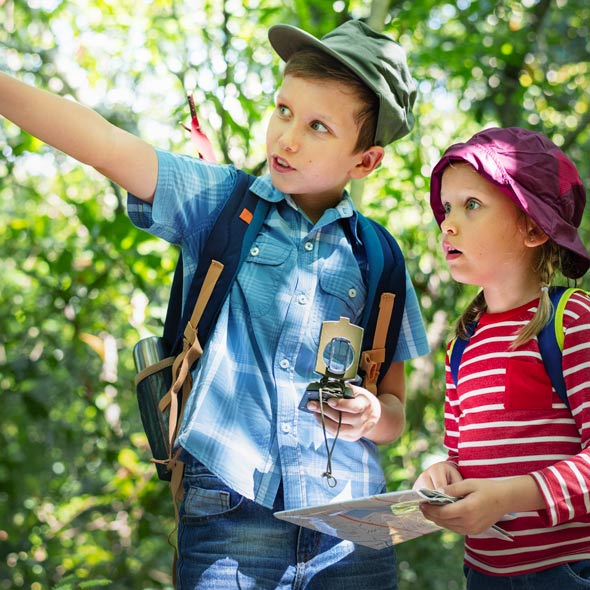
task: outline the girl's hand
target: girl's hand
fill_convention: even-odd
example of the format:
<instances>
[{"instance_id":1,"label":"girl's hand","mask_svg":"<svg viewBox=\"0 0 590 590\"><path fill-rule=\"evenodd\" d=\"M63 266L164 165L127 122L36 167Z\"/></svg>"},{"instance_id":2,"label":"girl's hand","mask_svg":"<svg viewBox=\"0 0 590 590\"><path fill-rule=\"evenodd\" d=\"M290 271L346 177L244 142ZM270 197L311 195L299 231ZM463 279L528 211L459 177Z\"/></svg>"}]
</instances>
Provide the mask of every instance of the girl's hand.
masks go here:
<instances>
[{"instance_id":1,"label":"girl's hand","mask_svg":"<svg viewBox=\"0 0 590 590\"><path fill-rule=\"evenodd\" d=\"M525 512L546 509L545 501L532 476L521 476L498 480L488 479L467 479L444 487L443 492L449 495L461 498L457 502L443 506L437 506L422 504L421 509L425 517L439 525L464 535L478 535L500 520L507 514L515 512Z\"/></svg>"},{"instance_id":2,"label":"girl's hand","mask_svg":"<svg viewBox=\"0 0 590 590\"><path fill-rule=\"evenodd\" d=\"M491 480L477 479L469 479L443 488L444 492L449 495L461 498L457 502L443 506L435 506L425 503L420 506L425 517L442 527L456 532L463 535L478 535L500 520L506 514L508 510L503 500L504 496L503 490L504 482Z\"/></svg>"},{"instance_id":3,"label":"girl's hand","mask_svg":"<svg viewBox=\"0 0 590 590\"><path fill-rule=\"evenodd\" d=\"M462 481L463 479L457 467L452 462L444 461L432 465L420 475L413 486L413 489L425 488L435 490L439 490L448 485Z\"/></svg>"},{"instance_id":4,"label":"girl's hand","mask_svg":"<svg viewBox=\"0 0 590 590\"><path fill-rule=\"evenodd\" d=\"M348 441L355 441L367 436L379 421L382 413L382 408L378 398L367 390L357 386L351 386L355 394L354 399L330 399L322 404L326 431L330 436L335 436L338 431L338 422L341 414L341 424L339 434L340 439ZM316 412L316 420L321 426L320 402L308 402L307 409Z\"/></svg>"}]
</instances>

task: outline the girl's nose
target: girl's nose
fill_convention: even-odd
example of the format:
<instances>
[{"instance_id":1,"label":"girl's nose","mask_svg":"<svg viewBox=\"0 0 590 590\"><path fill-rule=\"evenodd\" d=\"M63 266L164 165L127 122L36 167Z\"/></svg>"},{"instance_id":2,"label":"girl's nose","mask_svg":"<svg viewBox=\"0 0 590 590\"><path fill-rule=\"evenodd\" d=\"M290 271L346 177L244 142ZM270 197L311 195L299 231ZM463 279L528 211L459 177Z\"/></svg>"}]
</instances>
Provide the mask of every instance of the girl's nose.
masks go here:
<instances>
[{"instance_id":1,"label":"girl's nose","mask_svg":"<svg viewBox=\"0 0 590 590\"><path fill-rule=\"evenodd\" d=\"M441 222L441 229L444 235L456 235L457 231L457 226L452 220L450 214Z\"/></svg>"}]
</instances>

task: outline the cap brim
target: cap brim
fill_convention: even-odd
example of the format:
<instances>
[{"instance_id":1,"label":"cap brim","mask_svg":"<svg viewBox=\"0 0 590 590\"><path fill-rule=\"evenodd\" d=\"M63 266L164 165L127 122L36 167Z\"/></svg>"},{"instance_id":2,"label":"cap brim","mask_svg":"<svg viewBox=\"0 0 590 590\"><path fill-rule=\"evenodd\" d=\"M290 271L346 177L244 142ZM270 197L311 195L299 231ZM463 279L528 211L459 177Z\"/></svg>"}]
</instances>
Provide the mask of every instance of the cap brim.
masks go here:
<instances>
[{"instance_id":1,"label":"cap brim","mask_svg":"<svg viewBox=\"0 0 590 590\"><path fill-rule=\"evenodd\" d=\"M268 37L271 44L274 49L285 63L296 52L301 49L308 46L317 47L333 56L333 53L318 39L312 35L292 25L285 25L279 24L271 27L268 32Z\"/></svg>"},{"instance_id":2,"label":"cap brim","mask_svg":"<svg viewBox=\"0 0 590 590\"><path fill-rule=\"evenodd\" d=\"M343 58L340 54L324 44L321 40L306 32L294 26L279 24L271 27L268 32L268 37L272 46L277 53L286 63L294 53L306 47L313 47L322 51L335 59L351 70L380 98L381 94L378 88L373 85L370 80L366 80L366 75L353 63Z\"/></svg>"},{"instance_id":3,"label":"cap brim","mask_svg":"<svg viewBox=\"0 0 590 590\"><path fill-rule=\"evenodd\" d=\"M378 145L385 145L391 141L383 141L379 137L379 130L383 124L381 119L384 109L382 92L368 79L363 71L359 69L356 64L343 58L343 56L324 44L321 40L306 32L298 28L291 25L283 25L279 24L271 27L268 32L268 38L273 48L286 63L294 53L307 47L312 47L322 51L336 60L352 71L356 75L375 93L379 102L379 107L377 125L377 134L374 141Z\"/></svg>"}]
</instances>

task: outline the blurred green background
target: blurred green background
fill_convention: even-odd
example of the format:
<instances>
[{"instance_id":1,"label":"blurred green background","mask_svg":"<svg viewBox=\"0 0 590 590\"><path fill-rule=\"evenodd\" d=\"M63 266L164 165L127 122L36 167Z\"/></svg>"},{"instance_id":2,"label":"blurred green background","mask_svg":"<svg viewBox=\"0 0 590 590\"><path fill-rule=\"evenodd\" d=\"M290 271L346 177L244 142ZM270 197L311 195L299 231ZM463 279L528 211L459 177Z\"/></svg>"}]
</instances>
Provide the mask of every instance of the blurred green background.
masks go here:
<instances>
[{"instance_id":1,"label":"blurred green background","mask_svg":"<svg viewBox=\"0 0 590 590\"><path fill-rule=\"evenodd\" d=\"M56 91L96 109L110 121L163 148L191 154L195 151L181 123L189 124L186 93L194 94L202 125L212 139L219 159L258 173L264 166L264 132L281 66L266 40L266 30L278 21L296 25L321 36L348 18L362 18L393 36L406 50L419 89L414 132L388 149L384 164L366 182L353 185L355 198L364 212L386 225L400 240L422 306L433 352L408 368L408 426L402 438L382 451L390 491L410 486L422 467L443 454L444 346L453 322L473 292L452 283L439 249L439 232L428 207L429 172L445 147L491 125L528 127L546 133L572 158L588 188L590 141L590 9L586 0L469 1L446 3L428 1L262 0L243 1L165 0L0 0L0 68L34 85ZM139 338L160 332L177 252L131 227L124 210L125 195L97 173L42 144L2 119L0 130L0 588L55 589L111 587L130 590L171 588L172 551L166 541L174 526L168 488L156 478L137 411L131 350ZM442 531L398 546L400 590L457 590L463 588L461 537ZM590 216L585 212L584 241L589 243ZM590 288L588 276L581 285Z\"/></svg>"}]
</instances>

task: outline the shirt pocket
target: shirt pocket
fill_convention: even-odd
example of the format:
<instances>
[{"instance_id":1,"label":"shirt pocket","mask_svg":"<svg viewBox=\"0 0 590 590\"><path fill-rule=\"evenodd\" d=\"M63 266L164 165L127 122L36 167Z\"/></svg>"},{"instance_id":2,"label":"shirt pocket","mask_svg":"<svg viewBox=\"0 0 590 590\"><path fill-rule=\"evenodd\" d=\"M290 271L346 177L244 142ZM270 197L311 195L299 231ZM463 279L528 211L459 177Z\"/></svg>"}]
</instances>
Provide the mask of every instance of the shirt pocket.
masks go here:
<instances>
[{"instance_id":1,"label":"shirt pocket","mask_svg":"<svg viewBox=\"0 0 590 590\"><path fill-rule=\"evenodd\" d=\"M258 236L250 248L249 253L237 276L237 281L242 293L241 301L233 301L233 304L239 307L243 306L252 317L259 317L269 313L270 309L277 297L277 293L285 289L287 284L291 279L294 262L290 263L294 253L294 248L286 243L270 236L262 234Z\"/></svg>"},{"instance_id":2,"label":"shirt pocket","mask_svg":"<svg viewBox=\"0 0 590 590\"><path fill-rule=\"evenodd\" d=\"M504 405L507 410L546 410L552 407L553 399L551 382L541 361L527 360L516 358L512 358L508 360L506 372L506 383Z\"/></svg>"},{"instance_id":3,"label":"shirt pocket","mask_svg":"<svg viewBox=\"0 0 590 590\"><path fill-rule=\"evenodd\" d=\"M343 270L331 267L322 269L319 279L319 285L312 316L311 328L313 332L314 343L319 344L321 326L324 321L337 321L341 317L346 317L354 324L359 324L363 312L367 293L360 271L357 266Z\"/></svg>"}]
</instances>

